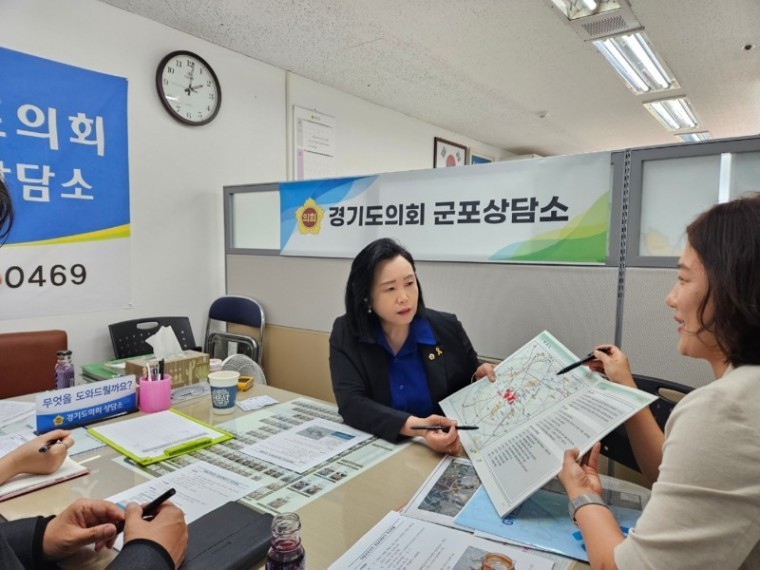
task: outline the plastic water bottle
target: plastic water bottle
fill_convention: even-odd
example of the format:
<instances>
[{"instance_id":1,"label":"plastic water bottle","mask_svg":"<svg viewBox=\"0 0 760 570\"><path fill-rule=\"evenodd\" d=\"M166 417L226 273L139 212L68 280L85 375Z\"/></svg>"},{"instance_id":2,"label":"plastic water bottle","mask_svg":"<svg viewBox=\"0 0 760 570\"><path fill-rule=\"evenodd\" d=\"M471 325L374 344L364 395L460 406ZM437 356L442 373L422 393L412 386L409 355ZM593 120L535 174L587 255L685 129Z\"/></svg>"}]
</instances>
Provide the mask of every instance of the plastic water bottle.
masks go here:
<instances>
[{"instance_id":1,"label":"plastic water bottle","mask_svg":"<svg viewBox=\"0 0 760 570\"><path fill-rule=\"evenodd\" d=\"M61 350L57 352L57 362L55 368L55 388L58 389L68 388L74 385L74 380L75 372L71 357L72 353L70 350Z\"/></svg>"},{"instance_id":2,"label":"plastic water bottle","mask_svg":"<svg viewBox=\"0 0 760 570\"><path fill-rule=\"evenodd\" d=\"M271 544L266 559L265 570L305 570L305 552L301 542L300 533L301 523L298 515L294 513L284 513L275 516L271 525L272 535Z\"/></svg>"}]
</instances>

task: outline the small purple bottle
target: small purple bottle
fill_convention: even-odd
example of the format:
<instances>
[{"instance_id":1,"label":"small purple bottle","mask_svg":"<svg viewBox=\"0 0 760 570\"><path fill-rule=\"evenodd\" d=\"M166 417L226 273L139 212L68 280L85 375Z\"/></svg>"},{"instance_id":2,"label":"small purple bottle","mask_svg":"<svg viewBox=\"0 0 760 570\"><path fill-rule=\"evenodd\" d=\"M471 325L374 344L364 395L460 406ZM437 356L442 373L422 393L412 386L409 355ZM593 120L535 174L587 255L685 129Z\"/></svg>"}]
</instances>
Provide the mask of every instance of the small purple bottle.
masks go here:
<instances>
[{"instance_id":1,"label":"small purple bottle","mask_svg":"<svg viewBox=\"0 0 760 570\"><path fill-rule=\"evenodd\" d=\"M300 533L301 523L298 515L294 513L282 513L274 517L271 528L272 532L272 541L266 559L265 570L305 570L305 552L301 542Z\"/></svg>"},{"instance_id":2,"label":"small purple bottle","mask_svg":"<svg viewBox=\"0 0 760 570\"><path fill-rule=\"evenodd\" d=\"M57 362L55 368L55 389L61 389L70 387L74 385L75 370L71 358L72 352L69 350L61 350L57 352Z\"/></svg>"}]
</instances>

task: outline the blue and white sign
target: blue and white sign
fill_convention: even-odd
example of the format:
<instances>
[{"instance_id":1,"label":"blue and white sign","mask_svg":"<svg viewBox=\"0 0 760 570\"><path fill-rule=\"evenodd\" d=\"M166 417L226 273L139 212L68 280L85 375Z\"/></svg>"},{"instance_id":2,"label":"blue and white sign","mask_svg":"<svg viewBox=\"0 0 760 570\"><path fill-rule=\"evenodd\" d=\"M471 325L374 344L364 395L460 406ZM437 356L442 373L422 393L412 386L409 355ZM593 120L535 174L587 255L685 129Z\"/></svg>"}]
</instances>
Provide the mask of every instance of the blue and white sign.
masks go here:
<instances>
[{"instance_id":1,"label":"blue and white sign","mask_svg":"<svg viewBox=\"0 0 760 570\"><path fill-rule=\"evenodd\" d=\"M137 409L137 384L134 374L59 390L40 393L36 395L36 425L38 433L44 433L59 428L65 429L95 422Z\"/></svg>"},{"instance_id":2,"label":"blue and white sign","mask_svg":"<svg viewBox=\"0 0 760 570\"><path fill-rule=\"evenodd\" d=\"M604 263L607 253L610 211L611 163L610 153L593 154L504 162L455 168L433 169L383 174L364 177L280 183L281 255L352 257L367 243L380 237L395 237L420 260L473 261L516 261L546 263Z\"/></svg>"},{"instance_id":3,"label":"blue and white sign","mask_svg":"<svg viewBox=\"0 0 760 570\"><path fill-rule=\"evenodd\" d=\"M127 117L127 79L78 68L6 49L0 47L0 75L6 79L0 83L0 172L9 189L16 213L15 223L7 242L0 252L0 314L5 318L12 318L121 308L129 303L129 242L130 228Z\"/></svg>"}]
</instances>

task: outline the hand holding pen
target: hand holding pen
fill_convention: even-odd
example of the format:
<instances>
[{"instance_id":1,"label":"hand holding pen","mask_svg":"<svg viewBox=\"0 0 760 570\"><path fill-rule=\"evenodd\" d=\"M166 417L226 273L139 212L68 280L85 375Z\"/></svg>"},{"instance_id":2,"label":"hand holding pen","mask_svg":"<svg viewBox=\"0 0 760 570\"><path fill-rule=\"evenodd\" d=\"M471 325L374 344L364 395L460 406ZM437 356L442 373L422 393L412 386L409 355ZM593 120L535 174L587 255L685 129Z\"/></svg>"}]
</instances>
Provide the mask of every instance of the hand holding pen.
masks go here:
<instances>
[{"instance_id":1,"label":"hand holding pen","mask_svg":"<svg viewBox=\"0 0 760 570\"><path fill-rule=\"evenodd\" d=\"M618 348L613 345L601 345L582 359L562 369L558 374L562 374L577 367L582 364L586 364L592 371L605 375L610 381L633 388L637 388L631 372L627 356Z\"/></svg>"},{"instance_id":2,"label":"hand holding pen","mask_svg":"<svg viewBox=\"0 0 760 570\"><path fill-rule=\"evenodd\" d=\"M155 499L143 506L142 509L141 517L143 521L149 522L154 519L163 503L176 493L175 488L170 488ZM126 516L124 521L122 521L116 524L117 530L117 534L123 531L126 523Z\"/></svg>"},{"instance_id":3,"label":"hand holding pen","mask_svg":"<svg viewBox=\"0 0 760 570\"><path fill-rule=\"evenodd\" d=\"M418 436L422 436L429 447L439 452L453 455L457 455L461 450L461 444L457 430L451 430L451 426L456 427L456 421L441 415L434 414L425 418L421 418L412 416L408 417L401 434L411 437Z\"/></svg>"},{"instance_id":4,"label":"hand holding pen","mask_svg":"<svg viewBox=\"0 0 760 570\"><path fill-rule=\"evenodd\" d=\"M0 484L21 473L38 474L50 474L56 471L67 457L68 450L74 443L69 431L58 429L37 437L23 444L0 458ZM41 451L44 447L45 453Z\"/></svg>"},{"instance_id":5,"label":"hand holding pen","mask_svg":"<svg viewBox=\"0 0 760 570\"><path fill-rule=\"evenodd\" d=\"M557 372L558 375L564 374L571 371L580 366L595 360L597 360L596 352L600 352L605 354L609 354L609 347L599 347L582 358L581 359L566 366Z\"/></svg>"},{"instance_id":6,"label":"hand holding pen","mask_svg":"<svg viewBox=\"0 0 760 570\"><path fill-rule=\"evenodd\" d=\"M164 547L172 558L176 568L180 565L184 557L188 539L187 525L183 511L175 505L163 498L166 493L150 503L158 503L160 499L164 501L152 509L154 516L152 520L145 520L150 504L142 508L137 503L129 503L124 512L124 540L125 544L133 540L144 539L155 541Z\"/></svg>"}]
</instances>

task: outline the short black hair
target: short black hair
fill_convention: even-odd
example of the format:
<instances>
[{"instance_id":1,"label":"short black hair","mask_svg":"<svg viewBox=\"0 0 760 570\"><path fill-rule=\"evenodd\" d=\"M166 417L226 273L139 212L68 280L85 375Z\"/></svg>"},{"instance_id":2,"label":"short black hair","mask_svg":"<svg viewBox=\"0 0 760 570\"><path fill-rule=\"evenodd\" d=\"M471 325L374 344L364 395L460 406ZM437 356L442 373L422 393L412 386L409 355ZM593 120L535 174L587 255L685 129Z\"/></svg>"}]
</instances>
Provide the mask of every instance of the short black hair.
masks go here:
<instances>
[{"instance_id":1,"label":"short black hair","mask_svg":"<svg viewBox=\"0 0 760 570\"><path fill-rule=\"evenodd\" d=\"M376 269L383 262L401 256L411 264L416 279L416 267L412 256L406 249L393 239L387 238L380 238L370 243L361 250L353 260L346 287L345 298L346 314L351 331L358 338L369 341L374 341L374 327L377 322L377 316L373 313L368 312L370 305L370 295ZM421 315L424 311L423 295L418 278L417 285L419 295L416 315Z\"/></svg>"},{"instance_id":2,"label":"short black hair","mask_svg":"<svg viewBox=\"0 0 760 570\"><path fill-rule=\"evenodd\" d=\"M0 177L0 240L5 241L10 233L14 220L14 211L9 191L1 175Z\"/></svg>"},{"instance_id":3,"label":"short black hair","mask_svg":"<svg viewBox=\"0 0 760 570\"><path fill-rule=\"evenodd\" d=\"M719 348L734 367L750 364L760 364L760 192L750 196L719 204L703 213L686 228L689 245L694 249L705 269L708 283L708 289L698 308L700 330L709 330L715 337ZM715 314L709 322L705 319L705 309L711 300Z\"/></svg>"}]
</instances>

